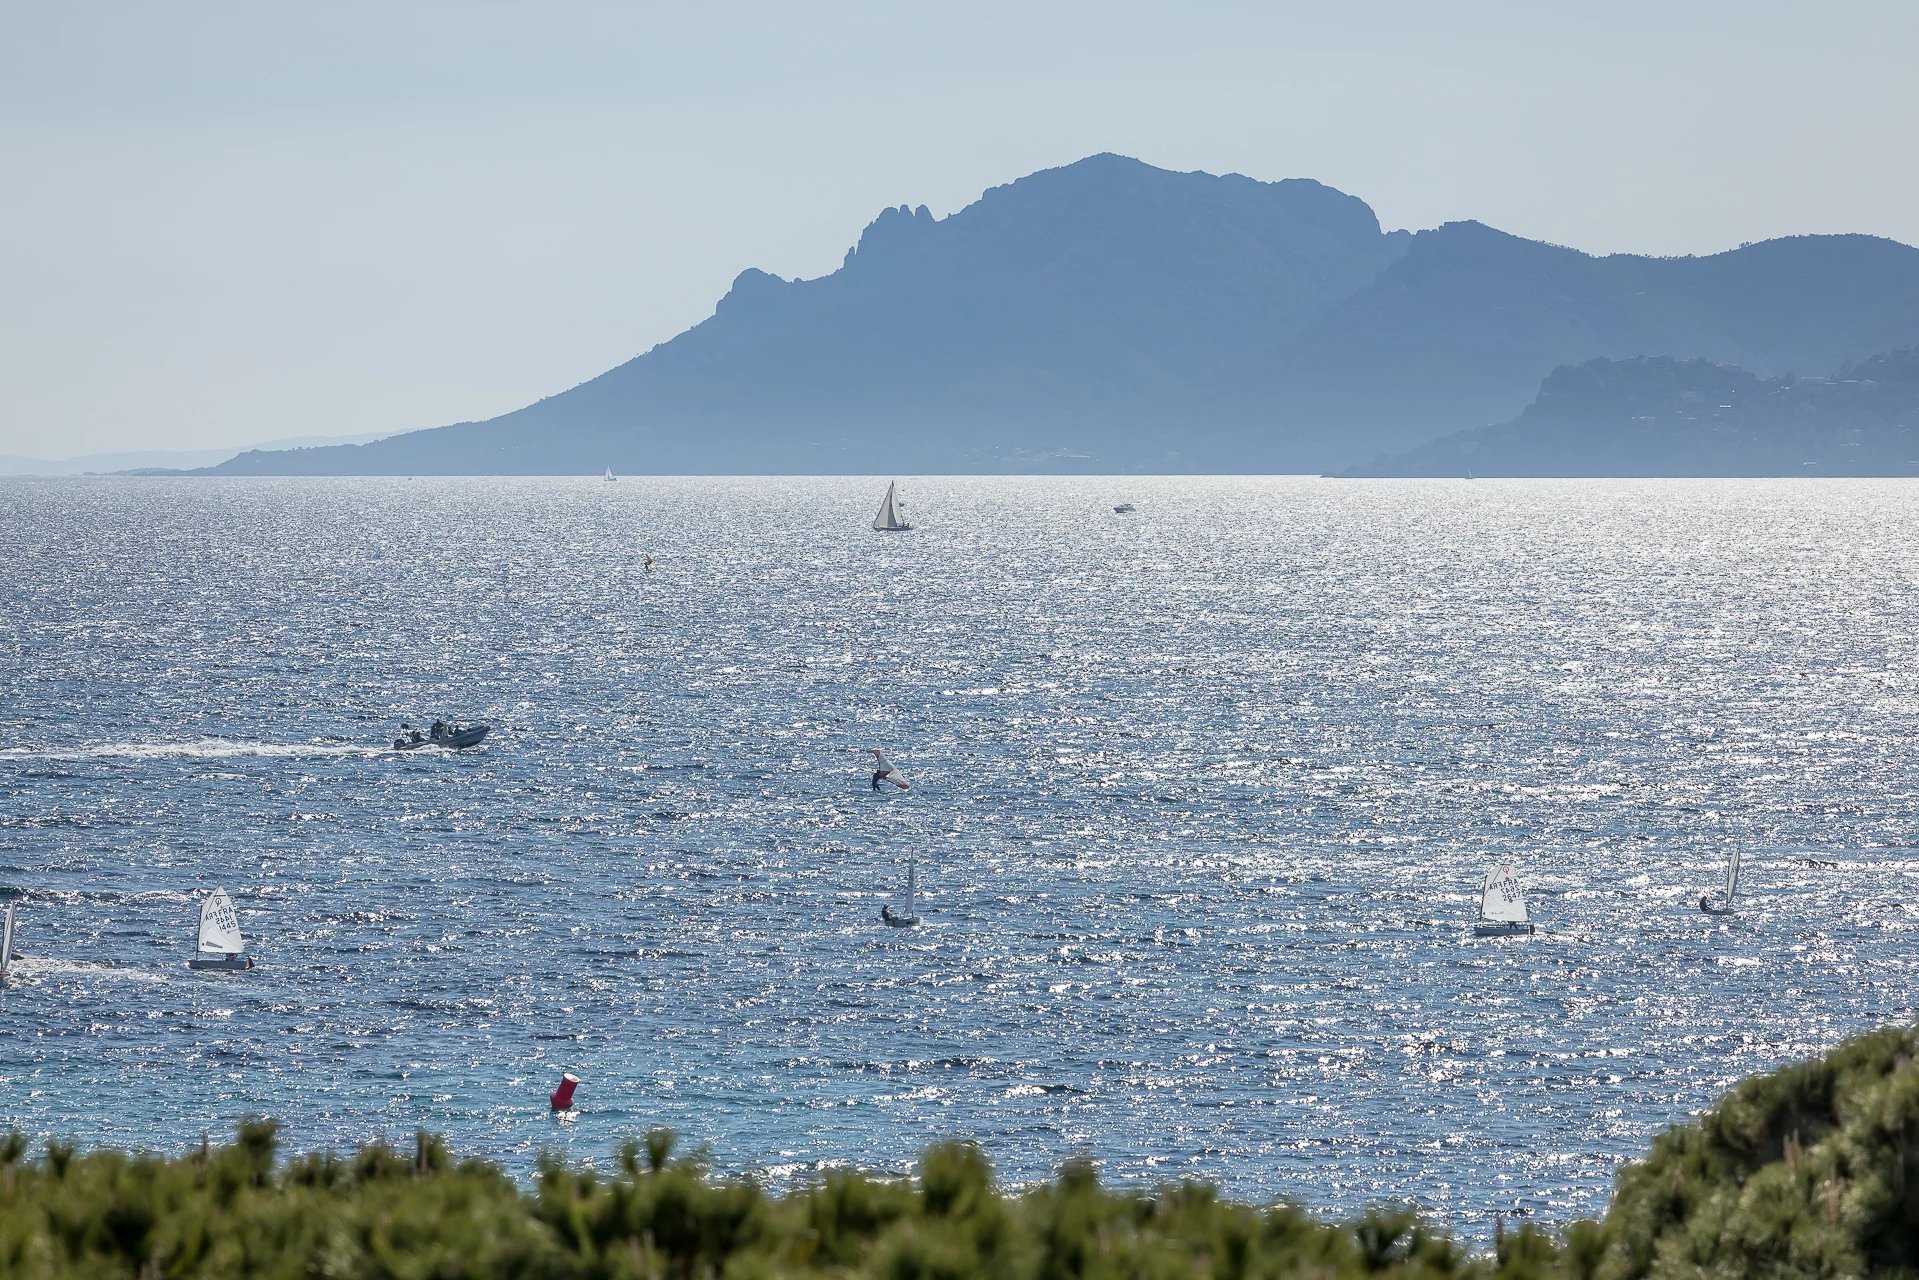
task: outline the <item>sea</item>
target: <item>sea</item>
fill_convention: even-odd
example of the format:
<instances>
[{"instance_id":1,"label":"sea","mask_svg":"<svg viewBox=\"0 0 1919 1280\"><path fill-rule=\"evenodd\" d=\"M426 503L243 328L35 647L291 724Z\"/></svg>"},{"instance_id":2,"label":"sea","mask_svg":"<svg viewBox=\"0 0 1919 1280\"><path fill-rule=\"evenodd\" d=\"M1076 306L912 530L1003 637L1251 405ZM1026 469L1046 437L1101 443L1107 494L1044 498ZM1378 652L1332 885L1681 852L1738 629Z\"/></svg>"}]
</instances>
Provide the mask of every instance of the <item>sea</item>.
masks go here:
<instances>
[{"instance_id":1,"label":"sea","mask_svg":"<svg viewBox=\"0 0 1919 1280\"><path fill-rule=\"evenodd\" d=\"M1113 1186L1204 1178L1234 1197L1294 1201L1329 1215L1405 1203L1468 1235L1516 1212L1552 1224L1603 1211L1617 1169L1741 1080L1914 1014L1919 968L1919 484L1908 480L1348 481L1313 478L901 478L910 533L870 529L887 478L33 479L0 483L0 898L18 906L17 964L0 997L0 1126L95 1145L178 1152L270 1115L290 1150L410 1142L419 1128L528 1178L541 1152L606 1165L621 1139L664 1125L721 1169L783 1184L840 1164L903 1173L938 1139L975 1139L1010 1184L1089 1158ZM244 973L189 972L200 896L227 889L259 967ZM1516 867L1537 933L1475 938L1482 881L1496 863ZM480 749L392 752L399 724L488 723ZM1735 849L1745 860L1735 913L1701 913ZM920 887L918 928L882 926L912 866ZM556 1120L547 1098L565 1071L580 1077L577 1113ZM872 789L871 749L887 750L911 786Z\"/></svg>"}]
</instances>

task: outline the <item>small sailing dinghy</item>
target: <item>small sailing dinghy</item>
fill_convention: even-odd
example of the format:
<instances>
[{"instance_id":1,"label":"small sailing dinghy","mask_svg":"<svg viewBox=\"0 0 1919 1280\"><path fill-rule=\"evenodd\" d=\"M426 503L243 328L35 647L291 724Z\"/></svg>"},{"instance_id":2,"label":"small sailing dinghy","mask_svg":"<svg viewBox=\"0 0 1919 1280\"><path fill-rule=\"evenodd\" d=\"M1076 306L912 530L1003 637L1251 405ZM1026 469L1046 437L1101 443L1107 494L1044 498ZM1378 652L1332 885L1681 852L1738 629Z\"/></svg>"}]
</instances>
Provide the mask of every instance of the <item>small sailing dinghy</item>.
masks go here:
<instances>
[{"instance_id":1,"label":"small sailing dinghy","mask_svg":"<svg viewBox=\"0 0 1919 1280\"><path fill-rule=\"evenodd\" d=\"M234 903L224 889L215 889L202 901L199 920L198 949L201 954L187 962L189 969L246 970L254 967L254 960L246 954Z\"/></svg>"},{"instance_id":2,"label":"small sailing dinghy","mask_svg":"<svg viewBox=\"0 0 1919 1280\"><path fill-rule=\"evenodd\" d=\"M904 519L897 496L897 482L890 482L887 491L872 526L875 531L909 531L914 527Z\"/></svg>"},{"instance_id":3,"label":"small sailing dinghy","mask_svg":"<svg viewBox=\"0 0 1919 1280\"><path fill-rule=\"evenodd\" d=\"M12 945L15 928L15 905L10 903L5 910L3 922L0 922L0 986L7 982L13 956Z\"/></svg>"},{"instance_id":4,"label":"small sailing dinghy","mask_svg":"<svg viewBox=\"0 0 1919 1280\"><path fill-rule=\"evenodd\" d=\"M910 786L902 771L898 769L883 750L872 748L871 753L875 758L874 772L872 779L872 789L878 791L882 782L889 782L903 791Z\"/></svg>"},{"instance_id":5,"label":"small sailing dinghy","mask_svg":"<svg viewBox=\"0 0 1919 1280\"><path fill-rule=\"evenodd\" d=\"M1535 928L1529 920L1525 897L1514 868L1508 864L1498 864L1488 870L1483 887L1479 919L1473 931L1476 936L1507 936L1532 934Z\"/></svg>"},{"instance_id":6,"label":"small sailing dinghy","mask_svg":"<svg viewBox=\"0 0 1919 1280\"><path fill-rule=\"evenodd\" d=\"M879 918L890 927L901 928L915 926L920 923L916 908L916 861L909 859L903 912L895 912L890 904L883 904Z\"/></svg>"},{"instance_id":7,"label":"small sailing dinghy","mask_svg":"<svg viewBox=\"0 0 1919 1280\"><path fill-rule=\"evenodd\" d=\"M1741 867L1741 855L1736 847L1731 853L1728 863L1723 897L1718 904L1712 903L1710 895L1702 895L1699 906L1701 910L1709 914L1732 914L1734 907L1734 900Z\"/></svg>"},{"instance_id":8,"label":"small sailing dinghy","mask_svg":"<svg viewBox=\"0 0 1919 1280\"><path fill-rule=\"evenodd\" d=\"M605 470L604 479L607 482L614 482L617 478L609 467Z\"/></svg>"}]
</instances>

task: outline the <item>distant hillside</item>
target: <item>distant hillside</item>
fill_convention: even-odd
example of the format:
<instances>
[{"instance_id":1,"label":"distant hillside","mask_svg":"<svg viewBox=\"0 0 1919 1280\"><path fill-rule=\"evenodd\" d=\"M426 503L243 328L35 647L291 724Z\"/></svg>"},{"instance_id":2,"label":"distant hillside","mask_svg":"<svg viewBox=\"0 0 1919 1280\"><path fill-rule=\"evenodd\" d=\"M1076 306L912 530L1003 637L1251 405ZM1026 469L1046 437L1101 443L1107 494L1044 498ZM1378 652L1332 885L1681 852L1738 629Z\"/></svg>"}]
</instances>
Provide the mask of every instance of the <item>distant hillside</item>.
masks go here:
<instances>
[{"instance_id":1,"label":"distant hillside","mask_svg":"<svg viewBox=\"0 0 1919 1280\"><path fill-rule=\"evenodd\" d=\"M1534 402L1512 422L1455 434L1357 468L1348 474L1367 476L1786 476L1798 475L1883 476L1919 474L1919 349L1905 348L1847 366L1835 378L1763 378L1735 366L1660 357L1596 361L1557 370L1544 381Z\"/></svg>"},{"instance_id":2,"label":"distant hillside","mask_svg":"<svg viewBox=\"0 0 1919 1280\"><path fill-rule=\"evenodd\" d=\"M91 454L51 460L15 455L0 455L0 476L68 476L138 472L165 473L212 466L249 449L274 450L361 443L380 439L385 432L349 436L285 438L253 445L201 450L150 450Z\"/></svg>"},{"instance_id":3,"label":"distant hillside","mask_svg":"<svg viewBox=\"0 0 1919 1280\"><path fill-rule=\"evenodd\" d=\"M1517 413L1554 366L1599 356L1659 355L1737 362L1764 374L1818 368L1919 341L1919 249L1862 236L1802 237L1698 259L1598 258L1461 222L1414 235L1383 232L1365 203L1314 182L1173 173L1106 154L1014 181L943 220L904 206L881 213L833 275L799 282L746 270L706 322L589 382L496 419L400 435L368 446L247 454L212 469L219 474L371 474L669 472L1324 471Z\"/></svg>"}]
</instances>

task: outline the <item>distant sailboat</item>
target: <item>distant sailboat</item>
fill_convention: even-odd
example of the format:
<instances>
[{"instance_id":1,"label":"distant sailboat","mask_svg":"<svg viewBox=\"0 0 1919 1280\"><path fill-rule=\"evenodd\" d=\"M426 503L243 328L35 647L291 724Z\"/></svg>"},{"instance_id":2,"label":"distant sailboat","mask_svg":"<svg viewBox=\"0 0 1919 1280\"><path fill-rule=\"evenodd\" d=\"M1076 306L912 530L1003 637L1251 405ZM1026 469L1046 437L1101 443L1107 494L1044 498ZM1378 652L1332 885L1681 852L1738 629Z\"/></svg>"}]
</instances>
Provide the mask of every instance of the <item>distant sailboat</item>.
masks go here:
<instances>
[{"instance_id":1,"label":"distant sailboat","mask_svg":"<svg viewBox=\"0 0 1919 1280\"><path fill-rule=\"evenodd\" d=\"M199 956L188 961L188 967L198 969L243 970L254 968L254 959L244 954L245 948L234 904L224 889L215 889L202 901L199 920L198 941Z\"/></svg>"},{"instance_id":2,"label":"distant sailboat","mask_svg":"<svg viewBox=\"0 0 1919 1280\"><path fill-rule=\"evenodd\" d=\"M872 789L878 791L882 782L888 782L902 790L907 790L910 785L904 774L881 749L871 749L871 753L875 758Z\"/></svg>"},{"instance_id":3,"label":"distant sailboat","mask_svg":"<svg viewBox=\"0 0 1919 1280\"><path fill-rule=\"evenodd\" d=\"M604 473L604 480L608 482L616 481L617 478L609 466Z\"/></svg>"},{"instance_id":4,"label":"distant sailboat","mask_svg":"<svg viewBox=\"0 0 1919 1280\"><path fill-rule=\"evenodd\" d=\"M914 527L903 519L896 493L896 482L889 482L888 490L871 527L877 531L909 531Z\"/></svg>"},{"instance_id":5,"label":"distant sailboat","mask_svg":"<svg viewBox=\"0 0 1919 1280\"><path fill-rule=\"evenodd\" d=\"M1476 936L1506 936L1534 933L1534 928L1529 919L1525 897L1514 868L1508 864L1499 864L1489 869L1483 886L1479 920L1473 929Z\"/></svg>"},{"instance_id":6,"label":"distant sailboat","mask_svg":"<svg viewBox=\"0 0 1919 1280\"><path fill-rule=\"evenodd\" d=\"M916 908L916 861L909 859L903 912L895 912L890 904L882 905L881 920L889 926L899 928L915 926L920 923Z\"/></svg>"},{"instance_id":7,"label":"distant sailboat","mask_svg":"<svg viewBox=\"0 0 1919 1280\"><path fill-rule=\"evenodd\" d=\"M0 923L0 985L4 985L8 978L12 957L12 944L15 927L15 905L10 903L5 910L3 923Z\"/></svg>"},{"instance_id":8,"label":"distant sailboat","mask_svg":"<svg viewBox=\"0 0 1919 1280\"><path fill-rule=\"evenodd\" d=\"M1712 903L1709 895L1702 895L1700 902L1700 909L1709 914L1731 914L1734 908L1734 902L1741 866L1741 854L1736 847L1731 853L1728 863L1723 898L1716 906Z\"/></svg>"}]
</instances>

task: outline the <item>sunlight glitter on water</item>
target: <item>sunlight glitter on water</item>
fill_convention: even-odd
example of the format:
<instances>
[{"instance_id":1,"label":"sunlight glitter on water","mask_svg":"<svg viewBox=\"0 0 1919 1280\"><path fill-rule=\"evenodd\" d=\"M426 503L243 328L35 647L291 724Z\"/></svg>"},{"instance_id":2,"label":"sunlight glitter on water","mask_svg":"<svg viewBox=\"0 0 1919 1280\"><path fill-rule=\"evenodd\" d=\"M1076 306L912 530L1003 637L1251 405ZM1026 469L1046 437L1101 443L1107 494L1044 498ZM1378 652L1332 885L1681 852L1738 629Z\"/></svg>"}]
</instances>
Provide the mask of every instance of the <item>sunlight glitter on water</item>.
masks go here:
<instances>
[{"instance_id":1,"label":"sunlight glitter on water","mask_svg":"<svg viewBox=\"0 0 1919 1280\"><path fill-rule=\"evenodd\" d=\"M0 704L0 890L21 902L20 981L0 995L4 1119L34 1132L177 1149L253 1110L282 1117L295 1144L347 1144L424 1125L523 1171L543 1145L603 1158L627 1131L668 1123L733 1167L902 1166L933 1137L974 1134L1014 1178L1090 1152L1117 1178L1205 1175L1234 1191L1336 1207L1409 1198L1464 1222L1520 1206L1562 1216L1604 1198L1615 1165L1738 1078L1914 1011L1915 500L1909 482L1335 482L1304 479L908 479L915 533L871 533L872 480L3 481L5 687ZM187 974L194 895L217 883L232 892L262 967L246 975ZM1480 876L1495 858L1522 866L1541 934L1507 941L1468 937ZM496 725L484 749L457 757L383 752L396 723L444 716ZM1748 859L1738 916L1697 912L1735 844ZM907 932L877 924L914 856L926 925ZM544 1098L562 1068L583 1075L579 1123L553 1127ZM872 745L893 750L914 788L872 793L864 763ZM1109 514L1117 484L1139 514Z\"/></svg>"}]
</instances>

